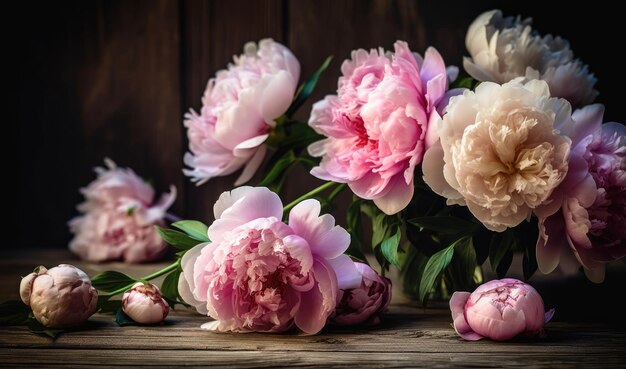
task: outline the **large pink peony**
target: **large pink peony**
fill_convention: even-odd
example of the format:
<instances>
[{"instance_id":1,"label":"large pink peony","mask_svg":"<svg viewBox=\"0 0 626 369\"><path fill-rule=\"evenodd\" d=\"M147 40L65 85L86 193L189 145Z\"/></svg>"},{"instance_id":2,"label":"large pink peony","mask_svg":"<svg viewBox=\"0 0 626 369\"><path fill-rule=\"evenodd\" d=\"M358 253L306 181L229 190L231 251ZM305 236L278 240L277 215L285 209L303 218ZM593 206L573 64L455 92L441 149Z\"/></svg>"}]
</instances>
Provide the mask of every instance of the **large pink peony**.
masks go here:
<instances>
[{"instance_id":1,"label":"large pink peony","mask_svg":"<svg viewBox=\"0 0 626 369\"><path fill-rule=\"evenodd\" d=\"M563 180L568 170L568 158L571 140L567 136L560 134L556 128L572 124L570 103L563 99L551 98L547 82L536 80L524 83L520 78L501 85L490 82L483 82L473 91L467 91L461 96L453 97L442 120L438 122L440 140L426 152L423 165L424 181L437 193L447 198L449 204L458 204L467 206L474 216L490 230L503 231L508 227L515 227L536 212L542 211L553 191Z\"/></svg>"},{"instance_id":2,"label":"large pink peony","mask_svg":"<svg viewBox=\"0 0 626 369\"><path fill-rule=\"evenodd\" d=\"M182 259L182 274L179 283L179 291L184 300L195 307L200 313L207 314L217 321L203 326L208 329L220 331L237 331L280 332L296 327L306 333L314 334L320 331L335 308L338 290L357 287L361 282L361 277L350 258L343 254L350 242L350 235L342 228L335 225L334 218L330 214L320 215L320 203L315 200L306 200L295 206L290 212L288 225L281 221L283 206L278 196L266 188L241 187L229 192L224 192L214 206L215 220L208 230L208 236L211 242L201 244L188 251Z\"/></svg>"},{"instance_id":3,"label":"large pink peony","mask_svg":"<svg viewBox=\"0 0 626 369\"><path fill-rule=\"evenodd\" d=\"M268 136L268 132L275 124L275 119L285 113L291 103L299 80L300 66L298 61L288 48L270 39L263 39L257 45L251 42L246 44L242 55L234 57L234 63L229 65L228 69L218 71L215 78L209 80L202 102L202 108L199 114L192 110L185 116L190 151L184 156L184 163L192 169L185 169L184 173L200 185L213 177L229 175L246 165L235 185L244 183L252 177L260 165L266 152L266 148L263 144Z\"/></svg>"},{"instance_id":4,"label":"large pink peony","mask_svg":"<svg viewBox=\"0 0 626 369\"><path fill-rule=\"evenodd\" d=\"M109 159L104 159L108 168L96 168L99 177L80 191L87 200L78 206L78 210L84 214L69 221L70 230L75 235L69 246L70 250L85 260L99 262L111 260L120 260L131 263L137 263L153 260L163 255L167 246L155 230L153 225L163 225L166 211L176 199L176 190L174 186L170 186L170 193L162 195L158 203L154 201L155 192L153 188L128 168L119 168Z\"/></svg>"},{"instance_id":5,"label":"large pink peony","mask_svg":"<svg viewBox=\"0 0 626 369\"><path fill-rule=\"evenodd\" d=\"M434 48L427 49L424 59L411 51L405 42L397 41L394 53L386 53L381 49L368 52L361 49L352 52L352 59L344 61L336 95L330 95L313 106L309 125L328 138L308 146L310 155L323 157L320 166L314 168L310 173L319 178L347 184L356 195L365 199L372 199L379 208L387 214L394 214L405 208L413 196L413 177L415 166L421 162L424 152L437 138L436 128L431 130L447 101L448 77L443 59ZM454 67L450 74L457 74Z\"/></svg>"},{"instance_id":6,"label":"large pink peony","mask_svg":"<svg viewBox=\"0 0 626 369\"><path fill-rule=\"evenodd\" d=\"M540 237L537 244L537 256L539 268L543 273L550 273L560 264L566 271L582 265L589 279L598 283L603 281L605 273L605 263L626 256L626 127L617 123L602 124L604 109L603 105L595 104L573 113L575 124L562 129L573 139L573 146L570 158L570 170L562 183L552 197L555 206L561 206L558 212L550 216L540 217Z\"/></svg>"}]
</instances>

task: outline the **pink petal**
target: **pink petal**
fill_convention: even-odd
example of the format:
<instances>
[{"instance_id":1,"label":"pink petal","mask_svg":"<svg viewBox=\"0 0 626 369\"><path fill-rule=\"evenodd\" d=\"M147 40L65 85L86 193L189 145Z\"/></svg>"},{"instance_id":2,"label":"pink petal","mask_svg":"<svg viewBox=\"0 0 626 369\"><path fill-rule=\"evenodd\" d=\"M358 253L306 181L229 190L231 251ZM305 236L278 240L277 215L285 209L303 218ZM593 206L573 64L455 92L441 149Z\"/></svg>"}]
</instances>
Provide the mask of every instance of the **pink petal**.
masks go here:
<instances>
[{"instance_id":1,"label":"pink petal","mask_svg":"<svg viewBox=\"0 0 626 369\"><path fill-rule=\"evenodd\" d=\"M314 263L313 269L315 274L316 284L310 291L302 294L302 301L299 309L294 318L295 324L304 332L308 334L315 334L320 332L324 326L328 317L334 310L336 303L336 298L338 290L336 277L332 268L323 261L318 259Z\"/></svg>"},{"instance_id":2,"label":"pink petal","mask_svg":"<svg viewBox=\"0 0 626 369\"><path fill-rule=\"evenodd\" d=\"M294 96L295 90L297 86L297 82L291 74L285 71L282 71L268 79L271 81L266 85L260 98L260 112L266 123L272 122L286 112L292 101Z\"/></svg>"},{"instance_id":3,"label":"pink petal","mask_svg":"<svg viewBox=\"0 0 626 369\"><path fill-rule=\"evenodd\" d=\"M374 199L374 202L379 209L388 215L393 215L404 209L410 202L413 196L414 190L413 181L412 177L409 185L405 182L404 177L400 175L396 175L389 184L390 189L384 196Z\"/></svg>"},{"instance_id":4,"label":"pink petal","mask_svg":"<svg viewBox=\"0 0 626 369\"><path fill-rule=\"evenodd\" d=\"M555 127L560 130L562 134L569 136L572 140L573 146L580 142L583 138L592 134L599 129L602 123L604 112L604 106L601 104L593 104L577 110L572 113L573 122L567 121L569 124L564 124L563 126Z\"/></svg>"},{"instance_id":5,"label":"pink petal","mask_svg":"<svg viewBox=\"0 0 626 369\"><path fill-rule=\"evenodd\" d=\"M346 255L341 255L336 258L327 260L328 263L333 269L337 278L338 288L344 290L358 288L361 284L362 276L357 267L350 257Z\"/></svg>"},{"instance_id":6,"label":"pink petal","mask_svg":"<svg viewBox=\"0 0 626 369\"><path fill-rule=\"evenodd\" d=\"M304 273L308 272L312 268L313 264L313 257L311 253L311 250L307 241L301 237L296 235L290 235L282 239L286 250L289 252L291 257L300 261L300 265Z\"/></svg>"},{"instance_id":7,"label":"pink petal","mask_svg":"<svg viewBox=\"0 0 626 369\"><path fill-rule=\"evenodd\" d=\"M350 235L346 230L339 226L335 226L335 220L333 216L329 214L319 215L321 209L319 201L313 199L309 199L301 202L292 209L289 215L289 226L293 229L294 233L307 240L311 248L312 253L327 259L333 259L344 253L350 243Z\"/></svg>"},{"instance_id":8,"label":"pink petal","mask_svg":"<svg viewBox=\"0 0 626 369\"><path fill-rule=\"evenodd\" d=\"M563 249L567 247L567 242L565 239L565 225L561 213L558 213L545 219L539 219L539 228L540 232L536 247L536 255L539 270L545 274L551 273L559 263L561 253Z\"/></svg>"},{"instance_id":9,"label":"pink petal","mask_svg":"<svg viewBox=\"0 0 626 369\"><path fill-rule=\"evenodd\" d=\"M466 340L473 341L482 339L483 337L472 330L466 320L464 311L465 305L471 294L468 292L454 292L449 302L453 320L453 325L456 332L460 337Z\"/></svg>"},{"instance_id":10,"label":"pink petal","mask_svg":"<svg viewBox=\"0 0 626 369\"><path fill-rule=\"evenodd\" d=\"M546 312L545 313L544 320L544 324L549 322L553 317L555 312L555 308L551 309Z\"/></svg>"},{"instance_id":11,"label":"pink petal","mask_svg":"<svg viewBox=\"0 0 626 369\"><path fill-rule=\"evenodd\" d=\"M193 293L195 289L194 274L194 265L203 248L210 243L201 243L186 252L183 256L181 263L182 272L179 278L178 289L181 298L187 303L191 305L200 313L206 315L207 313L206 302L200 301L196 299Z\"/></svg>"},{"instance_id":12,"label":"pink petal","mask_svg":"<svg viewBox=\"0 0 626 369\"><path fill-rule=\"evenodd\" d=\"M256 151L253 157L248 161L243 170L241 174L235 182L234 185L239 186L249 181L254 175L262 163L265 156L267 150L266 146L260 146Z\"/></svg>"},{"instance_id":13,"label":"pink petal","mask_svg":"<svg viewBox=\"0 0 626 369\"><path fill-rule=\"evenodd\" d=\"M244 186L222 194L214 206L215 219L234 219L240 221L242 224L254 219L274 217L279 219L282 218L282 203L277 194L264 187L254 187Z\"/></svg>"},{"instance_id":14,"label":"pink petal","mask_svg":"<svg viewBox=\"0 0 626 369\"><path fill-rule=\"evenodd\" d=\"M443 58L435 48L429 47L426 51L424 57L424 61L421 67L420 74L423 83L427 84L431 80L440 75L442 75L444 79L444 83L446 83L447 74L446 73L446 67Z\"/></svg>"}]
</instances>

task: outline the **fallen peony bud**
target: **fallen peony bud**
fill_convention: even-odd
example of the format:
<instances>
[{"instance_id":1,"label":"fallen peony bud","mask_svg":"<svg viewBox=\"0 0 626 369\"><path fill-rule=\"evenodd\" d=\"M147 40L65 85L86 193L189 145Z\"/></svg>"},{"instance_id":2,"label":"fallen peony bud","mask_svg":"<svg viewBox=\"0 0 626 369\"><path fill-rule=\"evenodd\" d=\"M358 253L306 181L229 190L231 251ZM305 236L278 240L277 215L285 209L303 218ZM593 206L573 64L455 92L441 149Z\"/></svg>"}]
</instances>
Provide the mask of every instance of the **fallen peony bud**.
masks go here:
<instances>
[{"instance_id":1,"label":"fallen peony bud","mask_svg":"<svg viewBox=\"0 0 626 369\"><path fill-rule=\"evenodd\" d=\"M20 285L20 297L25 304L31 307L34 317L44 326L56 328L76 326L82 324L96 311L98 295L96 289L92 286L90 278L81 270L72 265L62 264L48 270L44 266L40 266L37 270L22 279Z\"/></svg>"},{"instance_id":2,"label":"fallen peony bud","mask_svg":"<svg viewBox=\"0 0 626 369\"><path fill-rule=\"evenodd\" d=\"M488 338L499 341L508 340L522 333L535 334L540 334L544 325L551 319L554 313L554 309L544 313L544 306L542 298L532 286L515 279L502 279L488 282L478 287L473 293L465 292L455 292L450 301L450 307L452 314L454 327L457 333L464 339L473 341Z\"/></svg>"},{"instance_id":3,"label":"fallen peony bud","mask_svg":"<svg viewBox=\"0 0 626 369\"><path fill-rule=\"evenodd\" d=\"M337 302L337 306L334 314L331 318L332 322L339 325L354 325L366 322L372 324L377 324L380 320L378 315L386 310L391 300L391 282L388 278L381 276L367 264L355 262L355 266L362 276L362 280L360 286L356 288L344 290L340 290L340 296Z\"/></svg>"},{"instance_id":4,"label":"fallen peony bud","mask_svg":"<svg viewBox=\"0 0 626 369\"><path fill-rule=\"evenodd\" d=\"M146 284L139 282L123 295L122 302L122 311L137 323L148 324L152 324L162 322L169 312L169 305L162 297L159 288L153 284Z\"/></svg>"}]
</instances>

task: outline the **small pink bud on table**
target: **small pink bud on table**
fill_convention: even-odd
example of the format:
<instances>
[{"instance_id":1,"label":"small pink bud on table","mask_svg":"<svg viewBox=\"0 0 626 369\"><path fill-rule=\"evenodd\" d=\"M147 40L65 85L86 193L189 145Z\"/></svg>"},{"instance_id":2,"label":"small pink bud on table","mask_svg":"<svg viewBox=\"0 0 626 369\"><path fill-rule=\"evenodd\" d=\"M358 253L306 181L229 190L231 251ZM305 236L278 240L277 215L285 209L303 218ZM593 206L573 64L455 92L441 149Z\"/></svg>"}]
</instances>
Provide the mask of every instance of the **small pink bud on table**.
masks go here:
<instances>
[{"instance_id":1,"label":"small pink bud on table","mask_svg":"<svg viewBox=\"0 0 626 369\"><path fill-rule=\"evenodd\" d=\"M123 295L122 302L122 311L137 323L146 324L153 324L163 321L169 312L169 305L163 298L158 287L152 284L146 284L139 282Z\"/></svg>"}]
</instances>

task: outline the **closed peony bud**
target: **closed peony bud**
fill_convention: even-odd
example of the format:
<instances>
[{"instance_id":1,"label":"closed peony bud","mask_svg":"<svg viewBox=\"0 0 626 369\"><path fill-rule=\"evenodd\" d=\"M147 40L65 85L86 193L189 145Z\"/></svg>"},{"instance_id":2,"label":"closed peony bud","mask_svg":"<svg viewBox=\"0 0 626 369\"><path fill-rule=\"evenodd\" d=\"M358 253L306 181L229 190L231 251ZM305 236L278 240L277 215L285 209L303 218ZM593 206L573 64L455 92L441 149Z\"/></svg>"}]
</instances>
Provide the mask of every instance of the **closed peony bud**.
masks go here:
<instances>
[{"instance_id":1,"label":"closed peony bud","mask_svg":"<svg viewBox=\"0 0 626 369\"><path fill-rule=\"evenodd\" d=\"M542 298L532 286L515 279L502 279L488 282L478 287L473 293L465 292L455 292L450 301L450 308L452 313L454 328L461 337L467 340L479 340L486 337L495 340L501 341L510 339L522 333L533 334L541 333L543 326L553 317L554 309L544 313L544 306Z\"/></svg>"},{"instance_id":2,"label":"closed peony bud","mask_svg":"<svg viewBox=\"0 0 626 369\"><path fill-rule=\"evenodd\" d=\"M389 304L391 299L391 283L389 279L380 275L366 264L355 262L355 266L362 276L362 280L360 286L356 288L344 290L340 290L340 295L335 312L331 319L332 322L339 325L353 325L366 322L376 325L379 321L379 314L385 311Z\"/></svg>"},{"instance_id":3,"label":"closed peony bud","mask_svg":"<svg viewBox=\"0 0 626 369\"><path fill-rule=\"evenodd\" d=\"M137 323L148 324L160 323L169 313L169 305L162 297L159 288L152 284L146 284L139 282L123 295L122 302L122 311Z\"/></svg>"},{"instance_id":4,"label":"closed peony bud","mask_svg":"<svg viewBox=\"0 0 626 369\"><path fill-rule=\"evenodd\" d=\"M23 278L20 284L20 294L22 301L32 309L34 317L44 326L58 328L76 326L86 321L96 311L98 295L96 289L92 286L90 278L81 270L72 265L62 264L48 270L44 266L40 266L36 271Z\"/></svg>"}]
</instances>

